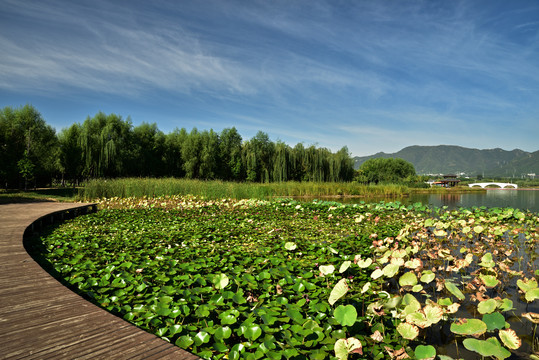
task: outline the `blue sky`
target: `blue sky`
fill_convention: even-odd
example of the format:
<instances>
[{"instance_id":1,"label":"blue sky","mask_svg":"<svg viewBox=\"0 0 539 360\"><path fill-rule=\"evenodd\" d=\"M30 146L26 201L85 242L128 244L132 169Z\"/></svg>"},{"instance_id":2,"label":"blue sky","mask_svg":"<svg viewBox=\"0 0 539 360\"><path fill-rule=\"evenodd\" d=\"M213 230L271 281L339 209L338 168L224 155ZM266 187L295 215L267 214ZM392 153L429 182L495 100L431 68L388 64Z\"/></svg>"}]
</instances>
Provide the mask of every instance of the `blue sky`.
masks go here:
<instances>
[{"instance_id":1,"label":"blue sky","mask_svg":"<svg viewBox=\"0 0 539 360\"><path fill-rule=\"evenodd\" d=\"M134 126L143 122L156 123L165 134L179 128L220 131L224 128L235 126L245 140L262 130L274 141L281 140L293 146L299 142L337 150L346 145L354 157L380 152L395 152L409 145L456 145L482 149L497 148L539 151L539 1L452 1L361 1L317 0L225 1L186 0L178 1L98 0L58 1L0 0L0 107L33 104L57 131L100 111L131 117Z\"/></svg>"}]
</instances>

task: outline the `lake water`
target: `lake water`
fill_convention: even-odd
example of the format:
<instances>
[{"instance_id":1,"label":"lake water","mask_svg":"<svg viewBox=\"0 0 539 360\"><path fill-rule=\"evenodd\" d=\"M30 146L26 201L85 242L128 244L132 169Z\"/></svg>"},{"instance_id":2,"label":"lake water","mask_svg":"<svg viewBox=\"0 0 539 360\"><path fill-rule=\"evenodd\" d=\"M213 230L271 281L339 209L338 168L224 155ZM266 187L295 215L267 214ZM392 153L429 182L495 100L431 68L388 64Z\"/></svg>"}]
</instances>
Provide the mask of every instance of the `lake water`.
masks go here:
<instances>
[{"instance_id":1,"label":"lake water","mask_svg":"<svg viewBox=\"0 0 539 360\"><path fill-rule=\"evenodd\" d=\"M535 212L539 212L539 190L511 189L491 189L484 192L476 193L463 193L431 194L415 194L405 201L410 202L420 202L438 207L445 206L451 209L462 207L479 207L484 206L489 208L496 207L506 207L517 208L521 210L529 210Z\"/></svg>"},{"instance_id":2,"label":"lake water","mask_svg":"<svg viewBox=\"0 0 539 360\"><path fill-rule=\"evenodd\" d=\"M517 208L521 210L527 210L539 213L539 189L489 189L482 192L464 192L460 193L452 192L432 194L414 194L408 197L398 198L376 198L372 199L358 198L333 198L328 200L351 204L363 202L398 201L404 204L411 204L419 202L433 206L439 207L446 206L450 209L455 209L461 207L479 207L484 206L489 208L496 207L506 207ZM306 201L311 201L314 199L302 199Z\"/></svg>"}]
</instances>

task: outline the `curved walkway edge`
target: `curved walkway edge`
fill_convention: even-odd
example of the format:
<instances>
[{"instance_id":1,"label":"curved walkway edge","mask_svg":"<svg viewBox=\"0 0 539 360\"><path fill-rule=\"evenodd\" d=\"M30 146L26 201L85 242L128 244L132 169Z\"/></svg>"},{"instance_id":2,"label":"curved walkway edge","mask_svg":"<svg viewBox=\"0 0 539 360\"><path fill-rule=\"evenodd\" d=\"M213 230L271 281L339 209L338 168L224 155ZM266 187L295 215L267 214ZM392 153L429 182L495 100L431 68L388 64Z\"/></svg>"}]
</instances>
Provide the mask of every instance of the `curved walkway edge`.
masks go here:
<instances>
[{"instance_id":1,"label":"curved walkway edge","mask_svg":"<svg viewBox=\"0 0 539 360\"><path fill-rule=\"evenodd\" d=\"M200 358L142 330L87 301L64 286L50 275L37 264L26 251L23 244L24 233L28 230L38 230L41 225L69 216L74 216L95 210L95 204L87 204L42 202L25 204L0 204L0 359L190 359Z\"/></svg>"}]
</instances>

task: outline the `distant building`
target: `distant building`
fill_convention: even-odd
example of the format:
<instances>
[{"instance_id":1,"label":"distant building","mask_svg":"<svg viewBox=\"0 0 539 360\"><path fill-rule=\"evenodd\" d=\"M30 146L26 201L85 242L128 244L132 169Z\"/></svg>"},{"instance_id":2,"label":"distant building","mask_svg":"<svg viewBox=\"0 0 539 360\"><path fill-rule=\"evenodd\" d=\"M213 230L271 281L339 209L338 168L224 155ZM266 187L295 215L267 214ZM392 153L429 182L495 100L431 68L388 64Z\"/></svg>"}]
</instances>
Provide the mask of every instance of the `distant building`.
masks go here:
<instances>
[{"instance_id":1,"label":"distant building","mask_svg":"<svg viewBox=\"0 0 539 360\"><path fill-rule=\"evenodd\" d=\"M448 188L450 187L457 186L460 182L459 178L457 180L457 175L449 174L445 175L443 175L443 179L434 181L431 186L433 185L435 186L439 186Z\"/></svg>"}]
</instances>

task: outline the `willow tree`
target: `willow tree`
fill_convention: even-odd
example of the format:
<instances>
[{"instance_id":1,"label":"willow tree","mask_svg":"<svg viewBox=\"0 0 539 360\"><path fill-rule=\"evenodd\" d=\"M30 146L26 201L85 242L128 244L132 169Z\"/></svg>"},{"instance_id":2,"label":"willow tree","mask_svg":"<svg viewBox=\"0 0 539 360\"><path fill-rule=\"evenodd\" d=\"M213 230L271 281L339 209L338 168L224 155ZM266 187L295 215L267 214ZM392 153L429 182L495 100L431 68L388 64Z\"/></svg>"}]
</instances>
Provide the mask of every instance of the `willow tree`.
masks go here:
<instances>
[{"instance_id":1,"label":"willow tree","mask_svg":"<svg viewBox=\"0 0 539 360\"><path fill-rule=\"evenodd\" d=\"M273 181L278 182L283 182L289 180L290 166L290 150L289 146L279 140L274 146L273 169Z\"/></svg>"},{"instance_id":2,"label":"willow tree","mask_svg":"<svg viewBox=\"0 0 539 360\"><path fill-rule=\"evenodd\" d=\"M359 173L360 177L364 182L377 184L380 183L396 183L401 182L407 178L415 176L415 170L412 164L400 158L374 158L366 161L360 166Z\"/></svg>"},{"instance_id":3,"label":"willow tree","mask_svg":"<svg viewBox=\"0 0 539 360\"><path fill-rule=\"evenodd\" d=\"M59 147L59 151L57 161L57 165L62 177L62 185L66 179L70 179L73 185L77 184L78 179L82 173L83 168L82 161L83 158L82 153L82 149L80 144L81 128L80 124L76 123L67 128L63 129L58 135Z\"/></svg>"},{"instance_id":4,"label":"willow tree","mask_svg":"<svg viewBox=\"0 0 539 360\"><path fill-rule=\"evenodd\" d=\"M83 172L85 176L92 177L115 177L125 175L125 170L129 155L129 151L131 143L132 127L130 118L123 120L121 116L114 114L106 115L101 111L92 118L88 117L82 125L80 138L79 139L82 150L84 166Z\"/></svg>"}]
</instances>

